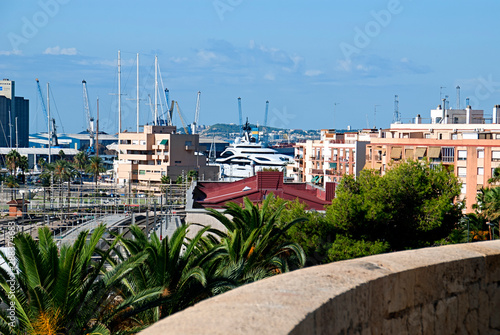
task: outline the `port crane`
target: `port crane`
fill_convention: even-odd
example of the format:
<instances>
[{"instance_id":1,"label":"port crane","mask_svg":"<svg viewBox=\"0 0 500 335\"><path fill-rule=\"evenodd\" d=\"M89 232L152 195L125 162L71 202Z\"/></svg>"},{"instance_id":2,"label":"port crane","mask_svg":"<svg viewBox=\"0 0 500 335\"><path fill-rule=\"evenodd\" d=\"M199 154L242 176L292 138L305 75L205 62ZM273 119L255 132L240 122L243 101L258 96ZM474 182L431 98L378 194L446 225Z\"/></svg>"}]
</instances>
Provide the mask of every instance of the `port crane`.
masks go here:
<instances>
[{"instance_id":1,"label":"port crane","mask_svg":"<svg viewBox=\"0 0 500 335\"><path fill-rule=\"evenodd\" d=\"M177 101L175 101L175 105L180 119L182 123L185 134L189 134L189 132L188 127L187 127L183 117ZM174 103L174 101L171 102Z\"/></svg>"},{"instance_id":2,"label":"port crane","mask_svg":"<svg viewBox=\"0 0 500 335\"><path fill-rule=\"evenodd\" d=\"M50 115L46 107L44 102L44 98L41 89L40 84L38 79L36 79L37 88L41 103L42 109L47 119L48 132L47 137L48 143L50 147L58 146L58 140L56 130L55 118L50 118ZM49 94L48 90L47 89L47 98Z\"/></svg>"},{"instance_id":3,"label":"port crane","mask_svg":"<svg viewBox=\"0 0 500 335\"><path fill-rule=\"evenodd\" d=\"M169 91L167 87L164 91L165 93L166 105L167 109L170 104L171 106L169 110L168 108L167 115L167 124L168 126L172 126L173 124L172 118L173 116L174 102L170 103Z\"/></svg>"},{"instance_id":4,"label":"port crane","mask_svg":"<svg viewBox=\"0 0 500 335\"><path fill-rule=\"evenodd\" d=\"M192 134L196 134L197 132L197 128L199 120L200 104L200 97L201 93L202 92L198 91L197 96L197 100L196 104L195 115L193 123L191 125L191 132Z\"/></svg>"},{"instance_id":5,"label":"port crane","mask_svg":"<svg viewBox=\"0 0 500 335\"><path fill-rule=\"evenodd\" d=\"M88 96L86 81L82 79L83 93L83 99L84 107L87 119L87 132L89 133L90 141L89 147L87 149L87 153L89 156L95 154L94 143L95 136L94 123L94 119L91 115Z\"/></svg>"}]
</instances>

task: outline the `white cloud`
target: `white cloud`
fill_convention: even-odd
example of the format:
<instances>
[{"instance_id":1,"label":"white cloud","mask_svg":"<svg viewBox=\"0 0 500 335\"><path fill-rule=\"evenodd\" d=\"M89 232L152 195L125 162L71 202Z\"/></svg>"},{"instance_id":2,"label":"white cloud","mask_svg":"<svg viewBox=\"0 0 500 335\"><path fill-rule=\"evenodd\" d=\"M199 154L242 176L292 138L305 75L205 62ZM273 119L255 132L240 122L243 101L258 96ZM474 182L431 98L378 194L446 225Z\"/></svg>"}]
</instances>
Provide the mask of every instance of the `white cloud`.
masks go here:
<instances>
[{"instance_id":1,"label":"white cloud","mask_svg":"<svg viewBox=\"0 0 500 335\"><path fill-rule=\"evenodd\" d=\"M338 61L338 65L337 69L342 71L349 72L351 71L352 65L352 61L349 59L345 59L347 60L340 60Z\"/></svg>"},{"instance_id":2,"label":"white cloud","mask_svg":"<svg viewBox=\"0 0 500 335\"><path fill-rule=\"evenodd\" d=\"M174 63L182 63L188 61L188 58L186 57L170 57L170 61L172 61Z\"/></svg>"},{"instance_id":3,"label":"white cloud","mask_svg":"<svg viewBox=\"0 0 500 335\"><path fill-rule=\"evenodd\" d=\"M208 62L217 58L216 54L213 52L212 51L200 50L197 55L203 61Z\"/></svg>"},{"instance_id":4,"label":"white cloud","mask_svg":"<svg viewBox=\"0 0 500 335\"><path fill-rule=\"evenodd\" d=\"M0 50L0 56L5 56L16 55L20 55L23 53L19 50L4 51Z\"/></svg>"},{"instance_id":5,"label":"white cloud","mask_svg":"<svg viewBox=\"0 0 500 335\"><path fill-rule=\"evenodd\" d=\"M275 79L275 75L271 73L266 74L264 75L264 79L272 81L276 80Z\"/></svg>"},{"instance_id":6,"label":"white cloud","mask_svg":"<svg viewBox=\"0 0 500 335\"><path fill-rule=\"evenodd\" d=\"M307 76L311 77L316 76L323 74L323 72L319 70L308 70L303 73Z\"/></svg>"},{"instance_id":7,"label":"white cloud","mask_svg":"<svg viewBox=\"0 0 500 335\"><path fill-rule=\"evenodd\" d=\"M54 46L56 47L50 47L46 49L43 53L43 54L52 55L75 55L78 53L77 52L76 48L61 48L58 46Z\"/></svg>"},{"instance_id":8,"label":"white cloud","mask_svg":"<svg viewBox=\"0 0 500 335\"><path fill-rule=\"evenodd\" d=\"M75 61L76 65L77 64L85 66L91 66L95 65L102 66L116 67L117 65L117 59L110 60L108 59L96 59L92 60L83 59ZM134 58L126 59L121 59L121 65L124 66L132 66L136 64L135 61L136 63L135 56Z\"/></svg>"}]
</instances>

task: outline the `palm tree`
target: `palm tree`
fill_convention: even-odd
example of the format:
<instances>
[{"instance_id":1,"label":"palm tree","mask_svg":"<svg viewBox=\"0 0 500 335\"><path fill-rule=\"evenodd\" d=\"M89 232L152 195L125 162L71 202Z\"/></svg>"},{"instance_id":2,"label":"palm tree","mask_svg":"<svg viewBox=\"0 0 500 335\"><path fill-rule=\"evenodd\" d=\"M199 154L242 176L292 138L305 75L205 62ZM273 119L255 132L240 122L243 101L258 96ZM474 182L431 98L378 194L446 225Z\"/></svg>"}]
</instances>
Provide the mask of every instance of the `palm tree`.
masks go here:
<instances>
[{"instance_id":1,"label":"palm tree","mask_svg":"<svg viewBox=\"0 0 500 335\"><path fill-rule=\"evenodd\" d=\"M16 173L16 170L18 166L19 161L21 156L20 155L16 150L11 150L6 156L6 163L7 167L9 170L11 175L15 177Z\"/></svg>"},{"instance_id":2,"label":"palm tree","mask_svg":"<svg viewBox=\"0 0 500 335\"><path fill-rule=\"evenodd\" d=\"M94 157L91 157L89 165L87 165L86 172L90 173L93 176L95 184L95 188L97 189L97 182L100 174L106 171L104 167L103 161L101 157L97 156L92 156Z\"/></svg>"},{"instance_id":3,"label":"palm tree","mask_svg":"<svg viewBox=\"0 0 500 335\"><path fill-rule=\"evenodd\" d=\"M224 274L231 277L241 284L247 283L276 274L286 272L292 269L303 267L305 263L305 254L302 248L297 243L280 243L280 238L294 225L307 219L300 218L288 223L278 226L277 222L284 208L285 204L277 208L274 212L268 211L269 202L274 197L271 193L264 201L261 208L253 204L248 198L244 198L245 209L234 203L227 204L223 214L213 209L208 209L210 215L214 217L223 224L227 231L209 230L220 237L222 254L220 266Z\"/></svg>"},{"instance_id":4,"label":"palm tree","mask_svg":"<svg viewBox=\"0 0 500 335\"><path fill-rule=\"evenodd\" d=\"M82 175L89 163L89 159L87 155L84 151L80 151L77 155L74 156L73 161L74 166L76 170L80 172L80 184L82 184Z\"/></svg>"},{"instance_id":5,"label":"palm tree","mask_svg":"<svg viewBox=\"0 0 500 335\"><path fill-rule=\"evenodd\" d=\"M171 237L165 237L161 242L156 233L152 233L150 238L137 226L131 226L130 231L133 237L132 239L121 239L120 244L125 248L125 257L133 257L144 252L149 256L139 267L135 268L127 278L123 289L133 295L138 291L144 290L150 287L160 287L163 294L150 304L156 306L141 317L149 322L155 322L162 318L188 307L201 300L234 287L234 283L216 275L214 269L210 269L212 256L216 255L212 249L204 250L200 243L203 239L203 235L210 227L205 228L198 232L192 240L187 240L188 225L183 225L177 229Z\"/></svg>"},{"instance_id":6,"label":"palm tree","mask_svg":"<svg viewBox=\"0 0 500 335\"><path fill-rule=\"evenodd\" d=\"M492 188L482 189L482 194L478 195L479 204L480 212L487 221L491 222L495 221L499 221L500 217L500 187L496 187Z\"/></svg>"},{"instance_id":7,"label":"palm tree","mask_svg":"<svg viewBox=\"0 0 500 335\"><path fill-rule=\"evenodd\" d=\"M41 156L38 160L38 162L37 162L40 167L43 170L44 169L46 164L46 160L42 157Z\"/></svg>"},{"instance_id":8,"label":"palm tree","mask_svg":"<svg viewBox=\"0 0 500 335\"><path fill-rule=\"evenodd\" d=\"M15 193L14 188L18 188L19 186L19 185L16 180L12 175L10 175L6 177L5 182L5 186L8 186L6 187L11 188L11 199L12 201L15 197L14 195Z\"/></svg>"},{"instance_id":9,"label":"palm tree","mask_svg":"<svg viewBox=\"0 0 500 335\"><path fill-rule=\"evenodd\" d=\"M22 181L23 185L26 181L26 178L25 174L29 167L28 157L26 156L20 156L18 164L19 169L20 168L22 175Z\"/></svg>"},{"instance_id":10,"label":"palm tree","mask_svg":"<svg viewBox=\"0 0 500 335\"><path fill-rule=\"evenodd\" d=\"M45 210L46 197L47 187L48 189L52 185L53 179L53 164L47 164L45 160L41 158L40 157L39 164L42 168L42 173L40 174L41 186L43 187L44 191L43 207ZM49 196L50 198L51 194L50 188L49 191Z\"/></svg>"},{"instance_id":11,"label":"palm tree","mask_svg":"<svg viewBox=\"0 0 500 335\"><path fill-rule=\"evenodd\" d=\"M187 174L187 178L188 182L190 182L194 180L197 180L198 178L198 174L199 174L197 170L189 170Z\"/></svg>"},{"instance_id":12,"label":"palm tree","mask_svg":"<svg viewBox=\"0 0 500 335\"><path fill-rule=\"evenodd\" d=\"M53 166L53 174L54 180L59 183L59 192L61 208L62 211L62 187L64 182L68 182L68 202L69 204L70 190L70 182L72 178L75 174L75 170L74 170L72 165L68 161L60 159L55 162Z\"/></svg>"},{"instance_id":13,"label":"palm tree","mask_svg":"<svg viewBox=\"0 0 500 335\"><path fill-rule=\"evenodd\" d=\"M118 330L121 323L128 326L135 320L122 317L125 311L131 316L143 302L157 297L160 293L158 288L140 292L131 297L123 296L117 288L126 275L132 271L146 259L145 253L139 253L107 271L105 265L117 241L111 243L112 248L99 252L97 246L105 231L105 226L99 226L87 241L88 231L82 232L72 245L63 245L59 250L48 227L40 228L38 233L39 241L35 241L29 234L18 234L14 239L15 256L18 261L18 271L12 268L18 288L13 292L7 282L12 276L4 269L0 268L0 298L4 301L13 301L16 306L16 314L19 324L14 327L9 326L5 309L0 312L0 333L5 334L111 334L110 324ZM1 256L8 265L8 256L0 252ZM98 254L102 255L98 261L92 258Z\"/></svg>"},{"instance_id":14,"label":"palm tree","mask_svg":"<svg viewBox=\"0 0 500 335\"><path fill-rule=\"evenodd\" d=\"M64 151L64 150L61 149L58 153L59 156L61 160L66 160L66 155Z\"/></svg>"},{"instance_id":15,"label":"palm tree","mask_svg":"<svg viewBox=\"0 0 500 335\"><path fill-rule=\"evenodd\" d=\"M490 184L495 184L499 182L500 180L500 166L498 167L496 167L493 171L492 176L493 177L488 180L489 185Z\"/></svg>"}]
</instances>

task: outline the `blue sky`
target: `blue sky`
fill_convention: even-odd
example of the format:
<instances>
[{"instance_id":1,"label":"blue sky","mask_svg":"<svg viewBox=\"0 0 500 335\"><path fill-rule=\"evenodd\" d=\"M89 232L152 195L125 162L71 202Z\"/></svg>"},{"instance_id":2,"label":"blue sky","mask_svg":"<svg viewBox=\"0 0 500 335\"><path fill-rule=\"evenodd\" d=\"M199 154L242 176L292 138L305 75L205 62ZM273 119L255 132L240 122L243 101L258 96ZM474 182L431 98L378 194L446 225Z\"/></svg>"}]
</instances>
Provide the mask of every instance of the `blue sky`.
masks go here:
<instances>
[{"instance_id":1,"label":"blue sky","mask_svg":"<svg viewBox=\"0 0 500 335\"><path fill-rule=\"evenodd\" d=\"M17 95L30 99L30 132L44 131L46 127L34 80L39 77L44 93L46 82L50 82L58 131L77 132L86 129L81 80L87 81L92 113L96 114L96 97L100 99L100 122L102 131L117 133L117 97L110 94L117 92L117 50L122 51L122 82L123 128L135 130L136 114L135 99L136 53L140 53L141 101L141 125L152 120L147 94L153 97L154 55L158 55L164 86L169 88L171 98L177 100L188 123L194 118L197 91L201 91L200 124L238 122L237 98L242 97L243 115L253 123L264 123L265 100L270 100L268 124L277 127L311 129L334 128L388 127L393 117L394 95L398 95L403 121L420 114L425 118L440 102L440 94L449 96L451 107L456 105L456 86L461 85L461 106L469 96L472 105L490 114L493 106L500 103L500 73L497 65L500 52L498 15L500 3L492 0L473 3L469 1L412 1L408 0L372 1L196 0L175 1L55 0L1 2L0 18L4 32L0 36L0 77L15 80ZM180 126L179 118L173 119Z\"/></svg>"}]
</instances>

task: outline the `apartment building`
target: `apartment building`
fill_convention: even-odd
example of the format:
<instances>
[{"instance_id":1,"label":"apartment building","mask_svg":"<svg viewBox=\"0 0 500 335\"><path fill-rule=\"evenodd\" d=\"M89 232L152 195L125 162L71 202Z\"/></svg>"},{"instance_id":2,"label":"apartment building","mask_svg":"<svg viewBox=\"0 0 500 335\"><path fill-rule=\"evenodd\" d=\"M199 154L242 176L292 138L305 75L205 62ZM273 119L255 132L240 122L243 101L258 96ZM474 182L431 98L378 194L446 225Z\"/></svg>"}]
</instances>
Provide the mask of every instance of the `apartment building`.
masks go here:
<instances>
[{"instance_id":1,"label":"apartment building","mask_svg":"<svg viewBox=\"0 0 500 335\"><path fill-rule=\"evenodd\" d=\"M345 174L356 175L363 169L365 163L366 153L365 149L371 138L378 136L378 132L374 130L367 130L352 132L337 132L333 130L322 129L320 140L308 140L302 143L297 143L295 147L295 164L287 167L287 176L297 182L309 182L320 186L324 186L326 182L338 182Z\"/></svg>"},{"instance_id":2,"label":"apartment building","mask_svg":"<svg viewBox=\"0 0 500 335\"><path fill-rule=\"evenodd\" d=\"M0 147L7 147L11 148L16 147L21 148L25 148L29 147L29 100L22 97L15 96L15 82L8 79L4 79L0 81Z\"/></svg>"},{"instance_id":3,"label":"apartment building","mask_svg":"<svg viewBox=\"0 0 500 335\"><path fill-rule=\"evenodd\" d=\"M199 134L177 134L175 126L161 126L145 125L143 133L129 132L119 133L119 153L116 167L117 183L122 186L130 182L158 191L162 176L169 176L172 181L176 180L178 176L187 174L190 169L198 171L199 178L203 180L218 180L219 167L207 165L205 156L199 153Z\"/></svg>"},{"instance_id":4,"label":"apartment building","mask_svg":"<svg viewBox=\"0 0 500 335\"><path fill-rule=\"evenodd\" d=\"M364 167L379 170L383 175L389 167L389 162L393 164L407 159L418 160L428 159L433 164L443 164L452 169L462 182L461 199L466 198L466 212L472 212L472 207L476 200L477 191L482 187L486 187L494 169L500 165L500 105L493 108L492 116L486 116L482 110L474 110L469 106L465 109L460 110L456 109L445 110L440 107L431 111L431 117L423 120L419 115L409 123L399 123L391 124L390 128L382 131L380 136L372 139L366 148L366 163Z\"/></svg>"}]
</instances>

